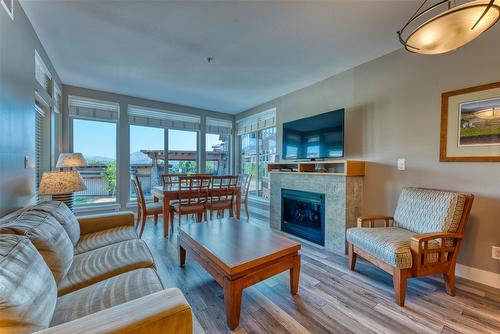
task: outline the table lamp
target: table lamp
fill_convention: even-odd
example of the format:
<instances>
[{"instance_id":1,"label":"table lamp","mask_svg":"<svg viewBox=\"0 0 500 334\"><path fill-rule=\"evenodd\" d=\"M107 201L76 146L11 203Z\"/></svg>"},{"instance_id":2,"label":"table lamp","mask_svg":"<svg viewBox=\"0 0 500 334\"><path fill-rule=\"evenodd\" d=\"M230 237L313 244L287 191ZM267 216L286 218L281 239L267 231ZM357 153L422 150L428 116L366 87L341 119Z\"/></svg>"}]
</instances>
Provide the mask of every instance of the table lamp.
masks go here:
<instances>
[{"instance_id":1,"label":"table lamp","mask_svg":"<svg viewBox=\"0 0 500 334\"><path fill-rule=\"evenodd\" d=\"M55 200L64 202L72 211L73 207L73 193L75 192L82 191L87 189L79 172L72 170L67 171L56 171L44 172L42 176L39 188L39 195L52 195L52 199Z\"/></svg>"},{"instance_id":2,"label":"table lamp","mask_svg":"<svg viewBox=\"0 0 500 334\"><path fill-rule=\"evenodd\" d=\"M83 167L87 166L87 163L82 153L61 153L59 156L56 164L56 168L59 168L62 172L63 168Z\"/></svg>"}]
</instances>

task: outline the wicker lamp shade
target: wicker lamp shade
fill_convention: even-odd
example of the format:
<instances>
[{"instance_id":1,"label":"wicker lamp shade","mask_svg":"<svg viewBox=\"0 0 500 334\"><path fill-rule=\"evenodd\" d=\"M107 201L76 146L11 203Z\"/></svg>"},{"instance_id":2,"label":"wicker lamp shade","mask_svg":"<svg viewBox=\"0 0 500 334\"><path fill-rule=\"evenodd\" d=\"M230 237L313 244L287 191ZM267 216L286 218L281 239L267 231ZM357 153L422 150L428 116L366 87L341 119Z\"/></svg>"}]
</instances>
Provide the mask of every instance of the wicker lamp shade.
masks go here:
<instances>
[{"instance_id":1,"label":"wicker lamp shade","mask_svg":"<svg viewBox=\"0 0 500 334\"><path fill-rule=\"evenodd\" d=\"M85 167L87 164L86 160L83 155L84 154L78 153L61 153L58 159L56 164L56 168L62 168L81 167Z\"/></svg>"}]
</instances>

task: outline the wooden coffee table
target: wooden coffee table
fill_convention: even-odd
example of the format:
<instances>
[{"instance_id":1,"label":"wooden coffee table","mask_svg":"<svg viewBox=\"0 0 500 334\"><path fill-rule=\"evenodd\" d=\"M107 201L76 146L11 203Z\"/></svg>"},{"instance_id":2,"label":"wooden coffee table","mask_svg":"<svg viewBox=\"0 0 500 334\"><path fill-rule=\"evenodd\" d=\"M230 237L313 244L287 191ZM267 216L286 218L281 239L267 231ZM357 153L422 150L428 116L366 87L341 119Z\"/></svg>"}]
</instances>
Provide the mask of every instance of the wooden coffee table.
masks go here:
<instances>
[{"instance_id":1,"label":"wooden coffee table","mask_svg":"<svg viewBox=\"0 0 500 334\"><path fill-rule=\"evenodd\" d=\"M296 294L298 289L301 262L299 251L302 246L298 243L277 235L271 231L262 229L248 223L243 223L231 218L226 220L184 225L179 230L179 259L181 267L185 264L186 252L210 273L219 284L223 287L225 308L228 326L232 329L238 328L243 289L273 276L286 270L290 270L290 289L292 294Z\"/></svg>"}]
</instances>

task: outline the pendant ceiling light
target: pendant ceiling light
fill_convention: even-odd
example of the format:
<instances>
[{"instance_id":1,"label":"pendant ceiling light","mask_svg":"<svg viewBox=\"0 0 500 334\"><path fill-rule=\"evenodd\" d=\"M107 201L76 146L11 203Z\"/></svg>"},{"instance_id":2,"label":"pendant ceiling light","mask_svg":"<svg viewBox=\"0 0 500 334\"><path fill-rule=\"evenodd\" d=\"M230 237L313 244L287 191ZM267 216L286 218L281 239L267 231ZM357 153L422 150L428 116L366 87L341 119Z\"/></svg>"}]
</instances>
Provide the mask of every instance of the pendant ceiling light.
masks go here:
<instances>
[{"instance_id":1,"label":"pendant ceiling light","mask_svg":"<svg viewBox=\"0 0 500 334\"><path fill-rule=\"evenodd\" d=\"M499 20L500 14L500 9L499 0L477 0L456 6L455 1L445 0L437 3L424 9L427 0L424 0L422 4L401 30L397 32L400 41L408 51L423 54L439 54L448 52L456 49L466 44L474 39L494 25ZM434 16L432 14L439 10L443 11L443 6L448 9ZM407 33L412 27L416 27L412 32Z\"/></svg>"}]
</instances>

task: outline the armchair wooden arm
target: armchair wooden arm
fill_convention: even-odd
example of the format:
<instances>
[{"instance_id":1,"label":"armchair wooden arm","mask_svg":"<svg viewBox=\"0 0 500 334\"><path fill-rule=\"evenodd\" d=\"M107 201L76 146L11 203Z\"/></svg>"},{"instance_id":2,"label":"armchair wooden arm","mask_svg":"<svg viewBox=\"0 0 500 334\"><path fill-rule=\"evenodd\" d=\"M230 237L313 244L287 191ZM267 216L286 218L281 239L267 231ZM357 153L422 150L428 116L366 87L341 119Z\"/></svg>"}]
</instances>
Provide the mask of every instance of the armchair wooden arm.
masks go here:
<instances>
[{"instance_id":1,"label":"armchair wooden arm","mask_svg":"<svg viewBox=\"0 0 500 334\"><path fill-rule=\"evenodd\" d=\"M393 217L389 216L377 215L374 215L370 216L362 216L358 217L357 222L357 226L358 228L365 227L364 224L365 222L369 223L367 227L371 228L374 227L374 222L377 221L384 221L384 227L390 227L394 221Z\"/></svg>"},{"instance_id":2,"label":"armchair wooden arm","mask_svg":"<svg viewBox=\"0 0 500 334\"><path fill-rule=\"evenodd\" d=\"M459 240L463 239L464 235L459 233L443 233L440 232L436 233L428 233L415 235L411 239L410 246L413 258L415 261L417 273L427 267L439 265L448 265L456 250L457 242L446 242L446 240ZM429 259L433 259L432 255L433 254L438 254L437 263L435 260L430 263ZM440 244L429 245L429 241L438 241Z\"/></svg>"}]
</instances>

